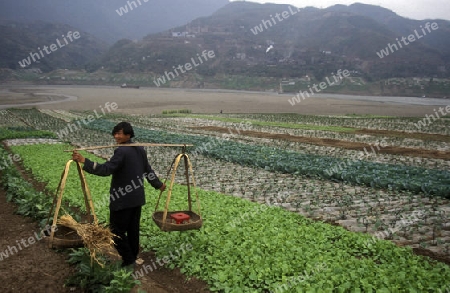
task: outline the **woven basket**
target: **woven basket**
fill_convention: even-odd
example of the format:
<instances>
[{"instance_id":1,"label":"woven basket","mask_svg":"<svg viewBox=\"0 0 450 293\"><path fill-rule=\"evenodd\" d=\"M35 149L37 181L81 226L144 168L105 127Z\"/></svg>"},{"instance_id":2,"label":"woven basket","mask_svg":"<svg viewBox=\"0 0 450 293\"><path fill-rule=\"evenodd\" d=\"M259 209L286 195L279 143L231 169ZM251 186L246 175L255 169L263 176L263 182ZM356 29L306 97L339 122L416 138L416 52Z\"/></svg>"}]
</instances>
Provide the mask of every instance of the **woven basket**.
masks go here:
<instances>
[{"instance_id":1,"label":"woven basket","mask_svg":"<svg viewBox=\"0 0 450 293\"><path fill-rule=\"evenodd\" d=\"M84 246L82 238L78 235L76 231L68 227L60 225L57 225L58 216L61 206L62 198L71 163L75 161L69 160L66 164L61 176L61 178L55 194L52 206L47 219L47 226L54 209L53 221L52 228L43 235L46 242L50 248L76 248ZM78 172L84 197L86 209L86 213L85 217L90 222L97 223L97 219L94 210L91 194L86 182L84 174L80 163L76 162Z\"/></svg>"},{"instance_id":2,"label":"woven basket","mask_svg":"<svg viewBox=\"0 0 450 293\"><path fill-rule=\"evenodd\" d=\"M50 239L50 234L48 231L44 231L44 239L49 246L53 248L78 248L84 246L83 239L78 235L76 231L71 228L61 225L57 225L57 229L54 233L53 240Z\"/></svg>"},{"instance_id":3,"label":"woven basket","mask_svg":"<svg viewBox=\"0 0 450 293\"><path fill-rule=\"evenodd\" d=\"M196 189L192 166L187 154L185 154L183 148L183 153L177 155L173 161L171 166L168 171L167 178L172 170L171 181L168 191L166 200L165 209L162 211L157 211L162 194L161 190L152 218L156 225L163 231L182 231L200 229L203 223L200 211L200 201ZM188 195L188 209L180 211L169 211L169 205L176 172L178 166L181 159L184 159L186 180ZM178 224L173 222L169 215L175 213L184 213L190 216L190 219L188 223L182 223ZM192 211L192 207L191 186L189 174L191 174L192 180L192 184L196 194L197 212Z\"/></svg>"},{"instance_id":4,"label":"woven basket","mask_svg":"<svg viewBox=\"0 0 450 293\"><path fill-rule=\"evenodd\" d=\"M159 228L163 231L183 231L196 229L200 229L202 225L202 218L197 214L191 211L178 211L168 212L167 217L165 222L163 222L164 211L157 211L152 216L153 220ZM170 218L170 214L175 213L181 213L179 212L189 215L190 219L188 223L177 224L173 222Z\"/></svg>"}]
</instances>

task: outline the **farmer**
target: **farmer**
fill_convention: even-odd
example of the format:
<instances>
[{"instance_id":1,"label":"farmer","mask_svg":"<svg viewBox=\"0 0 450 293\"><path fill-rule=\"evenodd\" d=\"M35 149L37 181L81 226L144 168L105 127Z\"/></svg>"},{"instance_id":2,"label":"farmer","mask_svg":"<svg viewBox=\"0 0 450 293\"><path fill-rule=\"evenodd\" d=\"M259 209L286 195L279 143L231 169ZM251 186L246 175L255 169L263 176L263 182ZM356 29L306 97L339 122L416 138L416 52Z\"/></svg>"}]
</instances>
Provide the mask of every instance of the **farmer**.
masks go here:
<instances>
[{"instance_id":1,"label":"farmer","mask_svg":"<svg viewBox=\"0 0 450 293\"><path fill-rule=\"evenodd\" d=\"M146 180L156 189L164 191L166 187L159 179L150 165L148 161L146 152L143 147L127 147L126 145L132 143L131 138L134 138L134 132L130 123L126 122L120 122L113 128L112 133L117 143L123 145L117 148L110 160L102 164L101 163L93 162L74 151L71 158L76 162L83 163L83 170L89 173L100 176L107 176L112 175L110 190L110 224L111 230L116 236L114 239L116 249L122 258L122 267L134 267L139 251L139 234L140 226L141 208L145 203L144 181Z\"/></svg>"}]
</instances>

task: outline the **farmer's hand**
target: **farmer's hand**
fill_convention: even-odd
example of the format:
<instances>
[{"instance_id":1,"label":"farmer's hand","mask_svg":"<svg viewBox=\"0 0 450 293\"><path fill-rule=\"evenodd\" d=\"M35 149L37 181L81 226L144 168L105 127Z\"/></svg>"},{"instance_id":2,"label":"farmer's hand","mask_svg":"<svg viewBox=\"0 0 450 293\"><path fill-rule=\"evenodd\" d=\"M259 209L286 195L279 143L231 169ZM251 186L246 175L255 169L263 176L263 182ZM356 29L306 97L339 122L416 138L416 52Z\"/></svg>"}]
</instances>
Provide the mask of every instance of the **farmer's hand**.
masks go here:
<instances>
[{"instance_id":1,"label":"farmer's hand","mask_svg":"<svg viewBox=\"0 0 450 293\"><path fill-rule=\"evenodd\" d=\"M80 154L76 151L74 151L72 155L72 159L77 162L82 163L86 162L85 161L85 158Z\"/></svg>"},{"instance_id":2,"label":"farmer's hand","mask_svg":"<svg viewBox=\"0 0 450 293\"><path fill-rule=\"evenodd\" d=\"M163 185L158 189L162 192L165 191L166 187L166 186L163 182Z\"/></svg>"}]
</instances>

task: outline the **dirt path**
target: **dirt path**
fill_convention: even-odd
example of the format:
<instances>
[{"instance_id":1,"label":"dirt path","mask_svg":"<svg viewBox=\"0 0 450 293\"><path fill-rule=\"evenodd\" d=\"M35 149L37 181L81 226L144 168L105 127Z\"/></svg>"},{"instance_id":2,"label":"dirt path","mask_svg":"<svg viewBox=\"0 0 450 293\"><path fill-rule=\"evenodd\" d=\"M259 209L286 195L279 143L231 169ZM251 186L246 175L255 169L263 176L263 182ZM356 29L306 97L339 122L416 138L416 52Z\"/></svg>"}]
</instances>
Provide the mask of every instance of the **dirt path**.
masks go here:
<instances>
[{"instance_id":1,"label":"dirt path","mask_svg":"<svg viewBox=\"0 0 450 293\"><path fill-rule=\"evenodd\" d=\"M210 292L207 287L206 283L195 278L187 279L187 277L180 273L179 269L171 270L163 267L159 267L155 270L146 274L143 266L153 264L156 260L156 256L151 252L147 252L140 255L144 262L141 266L138 266L136 270L142 272L146 275L140 279L141 283L140 289L150 293L182 293L186 292L205 293ZM137 290L133 290L132 292L137 292Z\"/></svg>"},{"instance_id":2,"label":"dirt path","mask_svg":"<svg viewBox=\"0 0 450 293\"><path fill-rule=\"evenodd\" d=\"M65 279L74 273L74 267L66 263L67 255L64 251L59 251L48 248L45 240L40 237L40 229L37 223L32 221L32 219L15 214L16 205L6 201L6 192L0 187L0 223L4 224L0 226L0 293L12 292L29 293L41 292L76 293L83 291L78 288L64 288ZM188 280L186 276L182 275L178 269L172 270L162 267L144 274L139 278L141 285L135 288L130 292L137 292L141 291L152 293L209 292L206 283L195 278ZM26 181L31 182L36 190L46 193L46 185L36 180L17 162L16 166ZM145 262L136 268L137 271L143 270L143 266L156 261L156 256L151 251L139 255ZM5 149L9 151L9 147L4 145Z\"/></svg>"},{"instance_id":3,"label":"dirt path","mask_svg":"<svg viewBox=\"0 0 450 293\"><path fill-rule=\"evenodd\" d=\"M37 292L74 293L83 292L79 289L63 287L65 280L74 272L74 268L67 263L65 253L50 249L39 235L40 230L37 223L28 218L15 214L16 205L6 201L5 191L0 188L0 222L4 225L0 225L0 250L1 254L0 267L0 293L24 293L28 292L33 293ZM138 292L138 289L154 293L209 292L206 283L194 278L189 280L177 270L172 270L163 268L147 273L140 279L141 285L131 292ZM152 263L156 258L153 253L149 252L140 255L144 261L143 265ZM136 270L141 270L144 266L138 266Z\"/></svg>"},{"instance_id":4,"label":"dirt path","mask_svg":"<svg viewBox=\"0 0 450 293\"><path fill-rule=\"evenodd\" d=\"M74 270L66 262L66 258L65 254L57 252L47 247L45 242L39 235L40 230L37 224L30 219L14 214L16 207L15 205L6 201L5 191L0 188L0 221L2 224L0 227L0 253L3 253L3 260L0 261L0 284L1 292L59 292L82 292L73 288L64 288L64 282Z\"/></svg>"},{"instance_id":5,"label":"dirt path","mask_svg":"<svg viewBox=\"0 0 450 293\"><path fill-rule=\"evenodd\" d=\"M364 143L332 139L312 137L295 136L288 134L272 133L253 131L249 131L241 130L240 134L252 137L284 140L294 142L299 142L316 145L323 146L337 147L346 149L363 151L366 147L367 152L369 153L373 152L416 157L441 159L450 160L450 152L415 148L411 148L391 146L376 146ZM196 129L221 133L228 133L230 128L213 126L203 126L201 127L191 127L192 129ZM386 135L389 131L358 130L358 134ZM447 139L450 137L441 135L438 139L442 140ZM429 135L425 134L422 139L429 139ZM405 137L409 137L407 133L402 132L401 134ZM416 138L421 137L416 134L410 136ZM390 132L390 136L395 136L395 133Z\"/></svg>"}]
</instances>

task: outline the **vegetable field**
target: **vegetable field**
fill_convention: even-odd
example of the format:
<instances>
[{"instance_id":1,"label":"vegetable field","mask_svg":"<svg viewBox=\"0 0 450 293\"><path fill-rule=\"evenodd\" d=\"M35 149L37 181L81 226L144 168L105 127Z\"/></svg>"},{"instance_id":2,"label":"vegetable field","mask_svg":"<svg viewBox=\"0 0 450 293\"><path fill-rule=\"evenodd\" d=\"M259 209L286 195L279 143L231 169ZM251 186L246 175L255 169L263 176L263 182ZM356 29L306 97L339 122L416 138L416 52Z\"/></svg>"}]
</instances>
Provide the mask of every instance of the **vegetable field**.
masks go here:
<instances>
[{"instance_id":1,"label":"vegetable field","mask_svg":"<svg viewBox=\"0 0 450 293\"><path fill-rule=\"evenodd\" d=\"M4 143L3 158L8 151L21 157L20 164L38 181L44 183L49 194L55 191L64 165L71 153L63 152L74 148L112 144L111 129L118 121L129 121L134 125L137 142L194 144L186 149L193 163L197 189L200 199L204 224L199 231L161 233L151 219L158 193L147 184L147 203L143 211L141 244L145 251L154 251L161 257L169 255L181 246L188 244L193 248L167 264L170 268L177 267L188 277L195 277L205 281L210 291L229 292L434 292L450 290L450 152L449 119L441 118L419 132L414 131L419 118L402 118L375 116L308 116L288 114L270 115L244 115L230 114L206 115L184 114L144 116L140 115L109 114L90 123L76 123L90 114L83 112L28 109L9 109L0 118L0 136ZM108 222L109 178L86 175L92 194L97 215L102 222ZM147 147L151 165L163 179L180 148L162 147ZM73 169L64 196L67 205L83 209L84 203L76 173ZM187 190L182 171L178 171L171 208L185 208ZM111 157L111 148L82 153L87 157L100 162ZM48 202L39 202L36 209L44 211L52 199L48 196Z\"/></svg>"}]
</instances>

